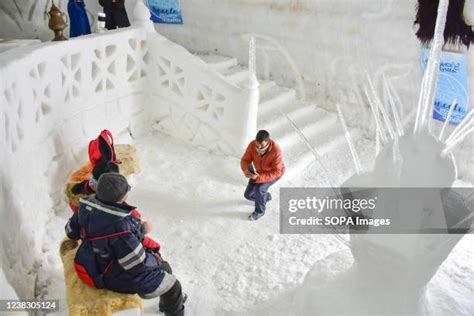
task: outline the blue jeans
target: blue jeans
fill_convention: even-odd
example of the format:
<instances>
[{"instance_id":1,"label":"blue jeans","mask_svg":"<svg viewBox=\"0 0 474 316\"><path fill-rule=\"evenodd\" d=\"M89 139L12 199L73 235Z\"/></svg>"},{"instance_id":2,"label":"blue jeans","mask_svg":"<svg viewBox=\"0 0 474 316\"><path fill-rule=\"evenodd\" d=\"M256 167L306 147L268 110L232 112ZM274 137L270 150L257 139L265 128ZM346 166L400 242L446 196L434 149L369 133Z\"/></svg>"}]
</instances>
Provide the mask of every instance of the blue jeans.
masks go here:
<instances>
[{"instance_id":1,"label":"blue jeans","mask_svg":"<svg viewBox=\"0 0 474 316\"><path fill-rule=\"evenodd\" d=\"M247 200L254 201L255 203L255 212L257 213L264 214L266 209L266 204L271 198L271 193L267 192L271 185L277 182L279 178L268 182L262 183L256 183L254 179L250 179L245 191L244 196Z\"/></svg>"}]
</instances>

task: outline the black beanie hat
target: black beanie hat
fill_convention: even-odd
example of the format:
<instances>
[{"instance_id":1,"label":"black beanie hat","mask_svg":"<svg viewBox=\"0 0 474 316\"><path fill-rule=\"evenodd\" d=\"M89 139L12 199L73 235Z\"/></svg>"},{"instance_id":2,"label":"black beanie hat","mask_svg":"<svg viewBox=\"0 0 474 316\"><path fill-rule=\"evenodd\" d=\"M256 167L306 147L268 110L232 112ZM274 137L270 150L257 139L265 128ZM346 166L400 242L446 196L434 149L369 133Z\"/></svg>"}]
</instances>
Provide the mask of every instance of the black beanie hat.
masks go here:
<instances>
[{"instance_id":1,"label":"black beanie hat","mask_svg":"<svg viewBox=\"0 0 474 316\"><path fill-rule=\"evenodd\" d=\"M97 186L96 193L99 200L105 203L115 203L121 200L128 192L130 187L127 182L126 178L122 175L118 173L110 172L112 173L105 173L100 176Z\"/></svg>"}]
</instances>

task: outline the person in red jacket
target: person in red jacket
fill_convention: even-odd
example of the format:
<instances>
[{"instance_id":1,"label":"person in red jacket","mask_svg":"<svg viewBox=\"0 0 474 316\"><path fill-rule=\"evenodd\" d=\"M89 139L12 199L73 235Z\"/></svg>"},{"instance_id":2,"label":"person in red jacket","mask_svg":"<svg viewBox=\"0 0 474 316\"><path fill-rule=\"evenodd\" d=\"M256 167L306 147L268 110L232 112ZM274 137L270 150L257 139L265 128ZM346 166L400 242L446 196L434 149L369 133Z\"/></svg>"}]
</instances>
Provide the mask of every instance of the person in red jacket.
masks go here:
<instances>
[{"instance_id":1,"label":"person in red jacket","mask_svg":"<svg viewBox=\"0 0 474 316\"><path fill-rule=\"evenodd\" d=\"M284 175L285 168L280 147L271 139L269 133L264 130L259 130L255 140L250 143L241 159L241 168L245 177L250 178L244 194L245 198L256 203L254 212L249 215L249 220L256 220L265 215L266 205L272 198L271 194L267 192L270 187Z\"/></svg>"}]
</instances>

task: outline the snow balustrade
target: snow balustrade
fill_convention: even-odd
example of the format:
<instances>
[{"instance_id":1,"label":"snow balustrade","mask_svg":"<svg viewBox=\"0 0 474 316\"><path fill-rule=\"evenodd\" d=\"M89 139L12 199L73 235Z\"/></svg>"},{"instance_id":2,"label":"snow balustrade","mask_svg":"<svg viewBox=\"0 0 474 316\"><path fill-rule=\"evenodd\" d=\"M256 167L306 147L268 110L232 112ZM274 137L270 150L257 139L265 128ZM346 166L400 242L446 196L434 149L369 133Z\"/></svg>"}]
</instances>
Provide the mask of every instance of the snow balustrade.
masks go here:
<instances>
[{"instance_id":1,"label":"snow balustrade","mask_svg":"<svg viewBox=\"0 0 474 316\"><path fill-rule=\"evenodd\" d=\"M152 70L150 74L151 105L155 111L156 122L154 128L201 147L208 148L215 152L239 156L249 141L253 138L256 131L258 100L258 84L249 77L247 87L241 87L231 82L184 48L156 33L150 35L148 44L150 53L152 57L149 66Z\"/></svg>"},{"instance_id":2,"label":"snow balustrade","mask_svg":"<svg viewBox=\"0 0 474 316\"><path fill-rule=\"evenodd\" d=\"M155 128L193 144L222 153L238 156L255 132L258 98L258 87L255 83L247 88L236 86L180 46L142 26L134 26L129 28L81 37L69 41L44 43L13 49L0 54L0 145L2 155L1 174L2 250L2 267L10 283L14 285L21 298L34 297L36 270L47 258L41 258L42 248L58 245L43 245L46 224L54 217L54 207L65 206L58 202L63 199L62 190L68 173L87 159L86 148L89 140L95 137L103 127L110 129L118 142L129 141L131 136L146 133Z\"/></svg>"}]
</instances>

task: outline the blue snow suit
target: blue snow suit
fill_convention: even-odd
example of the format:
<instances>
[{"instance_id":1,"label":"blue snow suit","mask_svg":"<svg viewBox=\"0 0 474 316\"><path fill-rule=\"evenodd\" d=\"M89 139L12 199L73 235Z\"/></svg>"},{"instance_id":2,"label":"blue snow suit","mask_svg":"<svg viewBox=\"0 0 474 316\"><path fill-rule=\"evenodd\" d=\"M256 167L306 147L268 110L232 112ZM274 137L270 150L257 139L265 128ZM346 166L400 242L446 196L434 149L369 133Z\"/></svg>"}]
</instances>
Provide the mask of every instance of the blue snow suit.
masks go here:
<instances>
[{"instance_id":1,"label":"blue snow suit","mask_svg":"<svg viewBox=\"0 0 474 316\"><path fill-rule=\"evenodd\" d=\"M85 269L85 273L92 278L93 282L92 286L99 288L104 288L122 293L136 293L144 295L162 290L167 291L175 281L174 276L167 274L154 255L143 247L141 242L144 237L139 220L130 214L135 207L124 204L105 204L98 200L95 195L81 199L78 210L70 219L65 227L66 233L69 238L82 241L76 254L75 265L79 275L78 266Z\"/></svg>"},{"instance_id":2,"label":"blue snow suit","mask_svg":"<svg viewBox=\"0 0 474 316\"><path fill-rule=\"evenodd\" d=\"M85 7L84 0L69 0L68 5L68 10L70 29L70 38L88 34L91 34L91 30L89 21Z\"/></svg>"}]
</instances>

